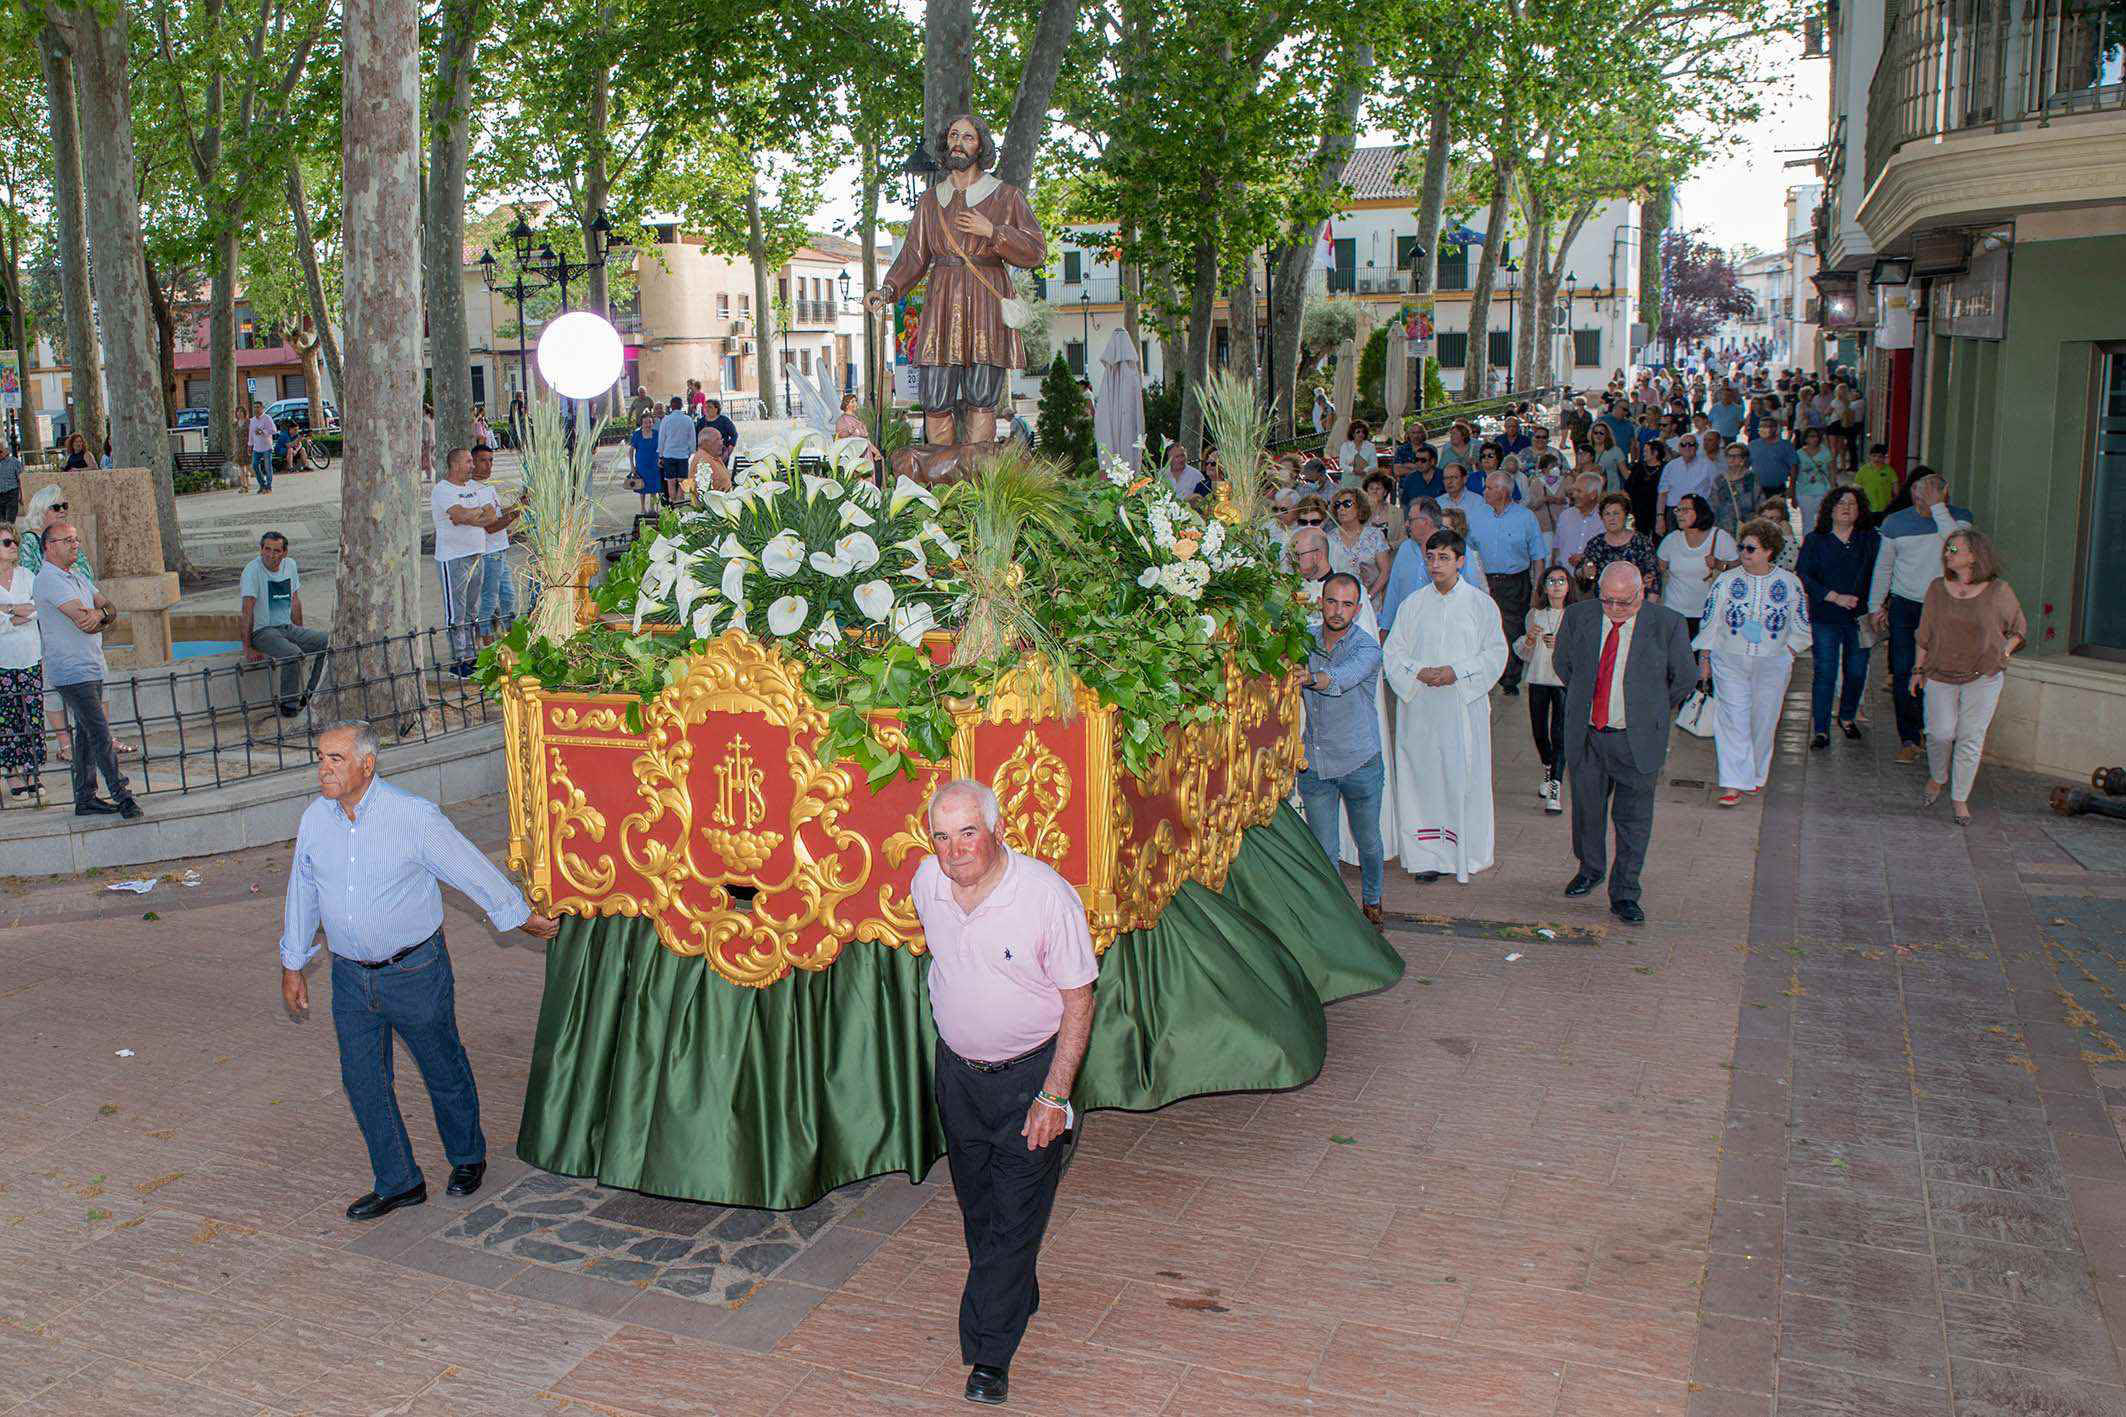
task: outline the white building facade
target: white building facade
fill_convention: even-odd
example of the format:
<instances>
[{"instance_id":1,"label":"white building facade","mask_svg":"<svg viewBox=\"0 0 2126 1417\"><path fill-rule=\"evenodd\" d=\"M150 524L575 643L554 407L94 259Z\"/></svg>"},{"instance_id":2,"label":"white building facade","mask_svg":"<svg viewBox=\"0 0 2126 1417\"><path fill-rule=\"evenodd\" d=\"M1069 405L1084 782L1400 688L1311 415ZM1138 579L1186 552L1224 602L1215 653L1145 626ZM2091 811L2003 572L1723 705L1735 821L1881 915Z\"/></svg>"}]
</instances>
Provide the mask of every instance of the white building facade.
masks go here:
<instances>
[{"instance_id":1,"label":"white building facade","mask_svg":"<svg viewBox=\"0 0 2126 1417\"><path fill-rule=\"evenodd\" d=\"M1367 305L1377 325L1392 317L1412 292L1411 251L1417 235L1418 174L1403 172L1405 148L1385 146L1355 148L1342 176L1352 199L1330 222L1328 251L1317 255L1309 287L1311 296L1352 298ZM1639 296L1640 212L1636 201L1611 201L1596 210L1568 250L1551 332L1554 369L1579 387L1598 386L1634 360L1633 331ZM1052 309L1050 340L1074 371L1095 378L1099 353L1123 321L1119 269L1109 250L1098 249L1094 234L1109 227L1052 236L1041 292ZM1469 288L1482 259L1482 245L1441 242L1434 309L1441 379L1451 395L1462 396L1471 303ZM1513 349L1518 333L1517 293L1525 272L1500 271L1488 322L1490 365L1506 372L1510 388L1524 383ZM1173 358L1147 328L1142 356L1147 382L1163 381ZM1213 307L1213 363L1223 363L1230 348L1229 312L1223 299ZM1448 213L1442 229L1451 233L1483 218L1481 213ZM1523 260L1523 243L1508 234L1501 261ZM1268 304L1258 296L1257 337L1268 337Z\"/></svg>"}]
</instances>

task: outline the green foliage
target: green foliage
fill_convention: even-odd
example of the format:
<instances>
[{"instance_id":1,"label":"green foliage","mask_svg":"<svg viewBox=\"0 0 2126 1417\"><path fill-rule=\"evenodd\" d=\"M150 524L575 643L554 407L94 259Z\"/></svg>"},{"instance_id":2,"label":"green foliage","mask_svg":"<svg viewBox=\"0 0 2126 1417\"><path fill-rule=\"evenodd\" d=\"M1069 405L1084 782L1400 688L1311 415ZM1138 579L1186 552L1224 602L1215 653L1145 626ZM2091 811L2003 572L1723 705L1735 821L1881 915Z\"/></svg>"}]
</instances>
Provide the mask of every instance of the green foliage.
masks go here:
<instances>
[{"instance_id":1,"label":"green foliage","mask_svg":"<svg viewBox=\"0 0 2126 1417\"><path fill-rule=\"evenodd\" d=\"M1303 349L1317 357L1325 357L1356 336L1360 303L1354 298L1316 298L1309 298L1302 315L1301 342Z\"/></svg>"},{"instance_id":2,"label":"green foliage","mask_svg":"<svg viewBox=\"0 0 2126 1417\"><path fill-rule=\"evenodd\" d=\"M1372 414L1375 422L1385 408L1385 379L1389 326L1382 324L1373 328L1360 355L1357 401L1361 416Z\"/></svg>"},{"instance_id":3,"label":"green foliage","mask_svg":"<svg viewBox=\"0 0 2126 1417\"><path fill-rule=\"evenodd\" d=\"M1055 356L1042 385L1036 435L1039 451L1075 476L1091 476L1097 467L1097 455L1090 405L1060 352Z\"/></svg>"},{"instance_id":4,"label":"green foliage","mask_svg":"<svg viewBox=\"0 0 2126 1417\"><path fill-rule=\"evenodd\" d=\"M1166 444L1179 438L1182 396L1182 383L1177 380L1146 383L1142 394L1145 434L1145 466L1155 466L1163 459Z\"/></svg>"},{"instance_id":5,"label":"green foliage","mask_svg":"<svg viewBox=\"0 0 2126 1417\"><path fill-rule=\"evenodd\" d=\"M1441 407L1449 402L1449 396L1442 380L1438 358L1428 355L1424 362L1424 407L1428 409Z\"/></svg>"}]
</instances>

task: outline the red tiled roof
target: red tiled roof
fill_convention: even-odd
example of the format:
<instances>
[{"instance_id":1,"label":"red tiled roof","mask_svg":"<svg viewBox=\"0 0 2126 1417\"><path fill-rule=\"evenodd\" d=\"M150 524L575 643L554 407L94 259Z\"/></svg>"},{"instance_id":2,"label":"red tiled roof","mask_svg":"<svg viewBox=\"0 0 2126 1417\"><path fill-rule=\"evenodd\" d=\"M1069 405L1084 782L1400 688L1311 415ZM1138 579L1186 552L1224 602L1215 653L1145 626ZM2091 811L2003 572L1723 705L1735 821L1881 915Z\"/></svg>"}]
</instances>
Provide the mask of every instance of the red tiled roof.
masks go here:
<instances>
[{"instance_id":1,"label":"red tiled roof","mask_svg":"<svg viewBox=\"0 0 2126 1417\"><path fill-rule=\"evenodd\" d=\"M1407 149L1401 146L1361 146L1354 149L1346 161L1341 176L1342 183L1350 189L1355 198L1404 198L1415 200L1420 194L1418 187L1405 180L1403 161Z\"/></svg>"}]
</instances>

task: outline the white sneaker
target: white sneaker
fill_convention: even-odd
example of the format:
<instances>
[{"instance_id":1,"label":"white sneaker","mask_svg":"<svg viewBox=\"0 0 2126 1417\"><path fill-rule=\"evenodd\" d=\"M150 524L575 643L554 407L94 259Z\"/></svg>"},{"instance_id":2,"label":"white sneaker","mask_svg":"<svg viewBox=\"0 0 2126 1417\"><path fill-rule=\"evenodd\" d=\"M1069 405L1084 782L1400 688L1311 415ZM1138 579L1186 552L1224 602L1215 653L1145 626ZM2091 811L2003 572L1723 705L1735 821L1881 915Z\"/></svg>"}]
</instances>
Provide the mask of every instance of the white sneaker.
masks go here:
<instances>
[{"instance_id":1,"label":"white sneaker","mask_svg":"<svg viewBox=\"0 0 2126 1417\"><path fill-rule=\"evenodd\" d=\"M1551 781L1547 776L1539 780L1538 787L1538 800L1547 801L1550 797Z\"/></svg>"},{"instance_id":2,"label":"white sneaker","mask_svg":"<svg viewBox=\"0 0 2126 1417\"><path fill-rule=\"evenodd\" d=\"M1552 814L1562 813L1561 788L1561 783L1554 781L1546 782L1545 800L1544 804L1546 812Z\"/></svg>"}]
</instances>

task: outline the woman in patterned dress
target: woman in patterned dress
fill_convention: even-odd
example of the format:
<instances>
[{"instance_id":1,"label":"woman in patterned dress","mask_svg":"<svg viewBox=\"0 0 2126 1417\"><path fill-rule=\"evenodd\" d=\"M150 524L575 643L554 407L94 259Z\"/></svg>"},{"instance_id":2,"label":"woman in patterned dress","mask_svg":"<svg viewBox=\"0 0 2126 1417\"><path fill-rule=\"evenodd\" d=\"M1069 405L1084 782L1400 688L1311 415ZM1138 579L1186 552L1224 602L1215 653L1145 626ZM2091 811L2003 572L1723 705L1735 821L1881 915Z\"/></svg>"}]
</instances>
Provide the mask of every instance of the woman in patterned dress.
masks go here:
<instances>
[{"instance_id":1,"label":"woman in patterned dress","mask_svg":"<svg viewBox=\"0 0 2126 1417\"><path fill-rule=\"evenodd\" d=\"M37 793L44 759L41 664L41 641L32 598L33 573L21 564L20 535L11 524L0 524L0 772L6 775L9 795L22 798Z\"/></svg>"}]
</instances>

